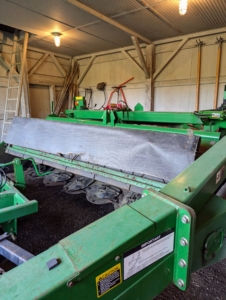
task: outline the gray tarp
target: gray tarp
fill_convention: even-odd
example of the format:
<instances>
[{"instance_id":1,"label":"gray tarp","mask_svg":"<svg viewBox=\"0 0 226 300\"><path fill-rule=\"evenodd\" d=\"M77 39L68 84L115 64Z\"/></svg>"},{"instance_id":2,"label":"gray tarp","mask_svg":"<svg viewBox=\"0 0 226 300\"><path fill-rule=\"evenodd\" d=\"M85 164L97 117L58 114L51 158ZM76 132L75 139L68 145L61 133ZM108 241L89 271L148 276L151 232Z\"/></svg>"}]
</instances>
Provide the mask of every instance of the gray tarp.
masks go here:
<instances>
[{"instance_id":1,"label":"gray tarp","mask_svg":"<svg viewBox=\"0 0 226 300\"><path fill-rule=\"evenodd\" d=\"M155 177L169 181L172 179L193 162L197 148L199 138L191 135L184 135L155 132L144 130L123 129L119 128L99 126L83 125L72 123L59 122L36 119L15 117L5 140L6 143L37 150L57 155L61 154L70 158L77 156L77 160L99 165L114 169L137 173Z\"/></svg>"}]
</instances>

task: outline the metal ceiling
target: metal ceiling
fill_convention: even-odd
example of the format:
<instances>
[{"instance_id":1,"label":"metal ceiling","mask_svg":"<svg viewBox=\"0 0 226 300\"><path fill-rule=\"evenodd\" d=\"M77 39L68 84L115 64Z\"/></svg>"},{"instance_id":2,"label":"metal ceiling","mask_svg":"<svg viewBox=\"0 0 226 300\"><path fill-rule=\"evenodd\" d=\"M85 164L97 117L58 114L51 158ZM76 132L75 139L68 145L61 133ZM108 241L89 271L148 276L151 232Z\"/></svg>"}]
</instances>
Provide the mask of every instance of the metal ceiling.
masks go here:
<instances>
[{"instance_id":1,"label":"metal ceiling","mask_svg":"<svg viewBox=\"0 0 226 300\"><path fill-rule=\"evenodd\" d=\"M30 38L29 45L31 46L71 56L79 55L128 46L132 45L131 34L113 26L88 13L65 0L1 0L0 23L9 26L32 33L34 35ZM176 36L207 30L214 29L226 26L226 0L188 0L188 12L183 16L179 15L178 8L178 0L81 0L79 2L95 10L105 16L134 31L145 38L153 41ZM53 42L53 37L50 32L62 32L61 43L61 47L56 48Z\"/></svg>"}]
</instances>

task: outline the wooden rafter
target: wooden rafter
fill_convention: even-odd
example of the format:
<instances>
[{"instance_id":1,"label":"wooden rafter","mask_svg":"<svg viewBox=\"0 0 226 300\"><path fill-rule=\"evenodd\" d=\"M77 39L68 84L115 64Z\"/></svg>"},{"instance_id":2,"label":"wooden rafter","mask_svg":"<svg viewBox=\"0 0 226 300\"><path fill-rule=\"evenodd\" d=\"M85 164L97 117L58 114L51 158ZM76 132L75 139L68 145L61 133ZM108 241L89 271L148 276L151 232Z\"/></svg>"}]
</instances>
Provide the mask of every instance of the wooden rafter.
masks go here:
<instances>
[{"instance_id":1,"label":"wooden rafter","mask_svg":"<svg viewBox=\"0 0 226 300\"><path fill-rule=\"evenodd\" d=\"M46 59L49 55L48 53L45 53L36 63L29 71L28 75L29 77L33 75L33 74Z\"/></svg>"},{"instance_id":2,"label":"wooden rafter","mask_svg":"<svg viewBox=\"0 0 226 300\"><path fill-rule=\"evenodd\" d=\"M66 74L66 73L62 66L60 64L56 57L52 54L50 54L50 56L52 60L61 73L65 78Z\"/></svg>"},{"instance_id":3,"label":"wooden rafter","mask_svg":"<svg viewBox=\"0 0 226 300\"><path fill-rule=\"evenodd\" d=\"M78 87L79 86L85 77L92 65L97 56L95 55L93 55L90 59L90 60L86 68L83 73L79 79L77 85L78 83Z\"/></svg>"},{"instance_id":4,"label":"wooden rafter","mask_svg":"<svg viewBox=\"0 0 226 300\"><path fill-rule=\"evenodd\" d=\"M124 54L124 56L130 60L139 70L143 71L142 67L133 59L134 58L130 56L127 51L123 50L121 50L122 54Z\"/></svg>"},{"instance_id":5,"label":"wooden rafter","mask_svg":"<svg viewBox=\"0 0 226 300\"><path fill-rule=\"evenodd\" d=\"M81 9L98 18L103 21L112 25L115 27L116 27L123 31L132 36L135 36L141 40L149 44L149 43L153 42L152 41L134 31L126 27L110 18L102 14L86 5L76 0L68 0L68 2Z\"/></svg>"},{"instance_id":6,"label":"wooden rafter","mask_svg":"<svg viewBox=\"0 0 226 300\"><path fill-rule=\"evenodd\" d=\"M150 78L150 75L148 70L147 67L143 54L139 45L139 44L138 40L136 36L133 36L131 37L137 53L141 64L143 70L145 74L145 75L146 78Z\"/></svg>"},{"instance_id":7,"label":"wooden rafter","mask_svg":"<svg viewBox=\"0 0 226 300\"><path fill-rule=\"evenodd\" d=\"M154 79L156 79L156 78L165 68L177 54L186 43L189 39L188 37L185 37L178 46L169 56L159 68L155 72L153 76Z\"/></svg>"}]
</instances>

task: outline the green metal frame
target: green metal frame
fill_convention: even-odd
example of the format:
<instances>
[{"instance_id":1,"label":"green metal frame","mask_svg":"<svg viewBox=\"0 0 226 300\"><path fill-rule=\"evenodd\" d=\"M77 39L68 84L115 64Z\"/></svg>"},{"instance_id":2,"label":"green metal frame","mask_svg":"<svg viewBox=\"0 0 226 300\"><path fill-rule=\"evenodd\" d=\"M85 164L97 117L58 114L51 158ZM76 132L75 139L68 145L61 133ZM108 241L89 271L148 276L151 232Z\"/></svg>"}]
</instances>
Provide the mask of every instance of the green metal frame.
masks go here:
<instances>
[{"instance_id":1,"label":"green metal frame","mask_svg":"<svg viewBox=\"0 0 226 300\"><path fill-rule=\"evenodd\" d=\"M145 188L141 199L129 205L124 206L62 240L58 244L22 265L1 276L0 294L4 295L5 299L14 299L17 294L22 299L99 299L152 299L172 282L183 291L188 287L191 271L209 265L226 257L223 238L226 227L225 221L226 213L226 206L225 201L215 194L226 178L226 158L224 153L226 146L226 138L223 138L174 179L158 191L149 186ZM130 277L126 279L123 274L125 267L125 252L137 253L137 248L153 239L158 239L160 235L170 230L174 233L173 251L169 252ZM12 146L7 146L16 151L24 151L24 155L30 155L32 151L32 157L50 162L57 159L59 163L83 169L89 168L86 164L57 157L53 155L43 156L41 152ZM102 295L98 294L97 282L101 277L111 279L110 270L116 269L118 278L117 284L111 285ZM126 178L124 173L107 170L99 167L92 172L99 172L106 176L113 176L120 181ZM59 263L55 268L50 271L45 264L55 257Z\"/></svg>"},{"instance_id":2,"label":"green metal frame","mask_svg":"<svg viewBox=\"0 0 226 300\"><path fill-rule=\"evenodd\" d=\"M34 213L38 211L38 204L36 200L29 201L26 197L21 194L15 187L23 189L27 186L26 185L24 173L23 166L22 162L27 160L31 161L38 176L44 176L49 174L51 172L40 173L35 162L33 158L22 159L18 158L13 158L15 159L11 162L0 164L0 167L4 167L8 166L13 165L14 169L15 178L15 182L13 184L11 181L7 180L4 186L0 190L0 225L4 231L9 233L12 235L17 235L17 219L26 215Z\"/></svg>"},{"instance_id":3,"label":"green metal frame","mask_svg":"<svg viewBox=\"0 0 226 300\"><path fill-rule=\"evenodd\" d=\"M31 161L32 164L37 175L37 176L41 177L47 175L51 173L50 171L46 172L40 173L34 159L32 158L21 159L19 158L14 158L12 162L4 163L5 164L0 164L0 167L4 167L8 166L13 165L14 169L15 178L15 182L14 183L16 187L24 189L26 187L26 183L24 173L23 164L21 164L25 161Z\"/></svg>"},{"instance_id":4,"label":"green metal frame","mask_svg":"<svg viewBox=\"0 0 226 300\"><path fill-rule=\"evenodd\" d=\"M132 129L179 134L193 134L201 138L200 153L201 154L211 147L225 135L226 121L226 114L224 111L214 112L208 111L207 113L204 111L200 112L200 116L198 116L193 113L163 112L126 111L79 110L75 109L74 110L65 110L65 117L59 117L52 115L45 118L48 120L74 123L91 125L108 126L118 127ZM213 113L219 114L220 118L213 117Z\"/></svg>"},{"instance_id":5,"label":"green metal frame","mask_svg":"<svg viewBox=\"0 0 226 300\"><path fill-rule=\"evenodd\" d=\"M0 189L0 225L4 231L9 233L13 235L17 234L17 219L19 218L38 211L38 204L36 200L32 200L30 201L17 190L10 181L7 180L6 184Z\"/></svg>"}]
</instances>

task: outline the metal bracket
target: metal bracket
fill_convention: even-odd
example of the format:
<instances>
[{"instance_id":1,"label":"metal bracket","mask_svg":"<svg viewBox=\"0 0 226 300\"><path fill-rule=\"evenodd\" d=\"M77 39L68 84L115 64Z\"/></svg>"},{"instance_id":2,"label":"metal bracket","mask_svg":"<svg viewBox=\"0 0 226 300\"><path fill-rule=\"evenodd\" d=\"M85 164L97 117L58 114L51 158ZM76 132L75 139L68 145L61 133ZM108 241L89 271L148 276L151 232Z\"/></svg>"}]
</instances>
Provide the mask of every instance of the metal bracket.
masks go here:
<instances>
[{"instance_id":1,"label":"metal bracket","mask_svg":"<svg viewBox=\"0 0 226 300\"><path fill-rule=\"evenodd\" d=\"M223 43L224 41L224 40L220 35L220 38L217 38L216 36L216 43Z\"/></svg>"},{"instance_id":2,"label":"metal bracket","mask_svg":"<svg viewBox=\"0 0 226 300\"><path fill-rule=\"evenodd\" d=\"M175 246L174 251L175 255L174 266L173 281L176 286L183 291L187 289L190 281L191 268L192 260L192 249L194 241L194 236L196 216L195 211L191 207L187 206L180 202L166 195L156 191L152 189L148 189L142 193L149 194L153 194L154 197L162 201L174 206L177 210L176 232L175 241Z\"/></svg>"},{"instance_id":3,"label":"metal bracket","mask_svg":"<svg viewBox=\"0 0 226 300\"><path fill-rule=\"evenodd\" d=\"M202 47L204 44L204 42L199 39L200 40L196 40L196 45L194 46Z\"/></svg>"},{"instance_id":4,"label":"metal bracket","mask_svg":"<svg viewBox=\"0 0 226 300\"><path fill-rule=\"evenodd\" d=\"M1 241L8 238L9 236L10 238L10 234L6 232L4 234L0 235L0 241Z\"/></svg>"}]
</instances>

